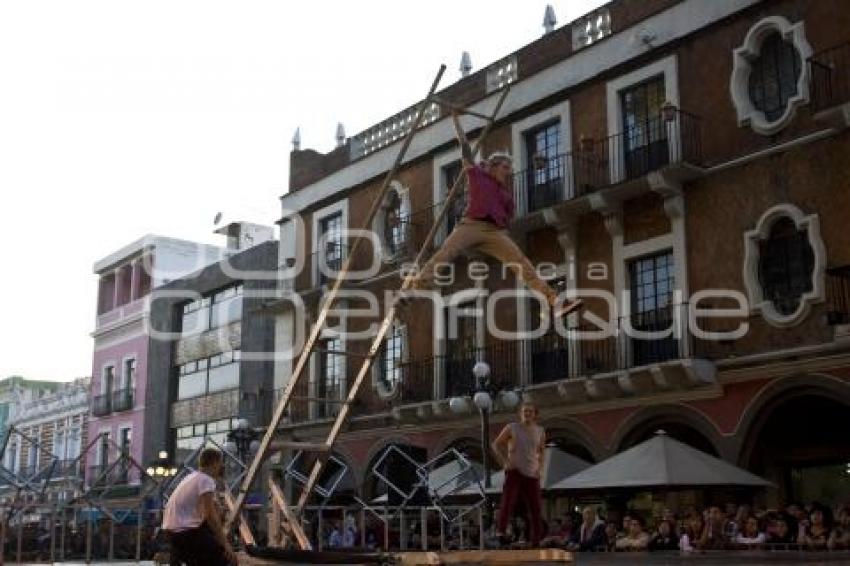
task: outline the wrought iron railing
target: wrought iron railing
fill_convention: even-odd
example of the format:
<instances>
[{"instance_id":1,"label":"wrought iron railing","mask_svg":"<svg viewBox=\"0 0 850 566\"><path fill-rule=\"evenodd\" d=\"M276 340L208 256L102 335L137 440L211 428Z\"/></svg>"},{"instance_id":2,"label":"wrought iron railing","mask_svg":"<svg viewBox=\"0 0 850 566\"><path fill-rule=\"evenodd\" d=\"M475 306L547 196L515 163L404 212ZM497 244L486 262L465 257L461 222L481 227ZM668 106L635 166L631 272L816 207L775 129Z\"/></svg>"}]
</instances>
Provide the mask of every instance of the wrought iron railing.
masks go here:
<instances>
[{"instance_id":1,"label":"wrought iron railing","mask_svg":"<svg viewBox=\"0 0 850 566\"><path fill-rule=\"evenodd\" d=\"M105 393L107 394L97 395L92 399L92 414L95 416L103 416L108 415L111 411L111 393Z\"/></svg>"},{"instance_id":2,"label":"wrought iron railing","mask_svg":"<svg viewBox=\"0 0 850 566\"><path fill-rule=\"evenodd\" d=\"M819 52L811 56L809 60L811 75L811 103L813 111L818 112L850 101L850 42L848 42Z\"/></svg>"},{"instance_id":3,"label":"wrought iron railing","mask_svg":"<svg viewBox=\"0 0 850 566\"><path fill-rule=\"evenodd\" d=\"M112 395L112 411L117 412L126 411L132 409L134 404L134 388L126 388L114 391Z\"/></svg>"},{"instance_id":4,"label":"wrought iron railing","mask_svg":"<svg viewBox=\"0 0 850 566\"><path fill-rule=\"evenodd\" d=\"M831 325L837 325L850 324L850 265L827 269L826 276L827 323Z\"/></svg>"}]
</instances>

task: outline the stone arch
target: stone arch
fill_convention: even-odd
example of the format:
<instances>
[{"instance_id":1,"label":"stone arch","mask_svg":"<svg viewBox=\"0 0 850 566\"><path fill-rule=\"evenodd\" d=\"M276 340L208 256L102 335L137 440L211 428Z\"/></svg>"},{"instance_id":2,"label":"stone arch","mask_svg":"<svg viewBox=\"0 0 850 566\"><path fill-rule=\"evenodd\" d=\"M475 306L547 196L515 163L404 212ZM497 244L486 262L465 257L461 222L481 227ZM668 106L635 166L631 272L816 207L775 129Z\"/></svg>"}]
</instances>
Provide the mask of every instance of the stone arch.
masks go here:
<instances>
[{"instance_id":1,"label":"stone arch","mask_svg":"<svg viewBox=\"0 0 850 566\"><path fill-rule=\"evenodd\" d=\"M614 435L611 446L617 453L627 449L650 437L659 429L663 429L671 437L718 457L723 457L725 452L722 448L720 433L715 424L707 417L695 409L682 404L664 404L641 409L629 416L618 428Z\"/></svg>"},{"instance_id":2,"label":"stone arch","mask_svg":"<svg viewBox=\"0 0 850 566\"><path fill-rule=\"evenodd\" d=\"M772 382L758 392L750 401L744 410L736 427L736 434L741 439L741 446L736 459L740 465L746 465L751 458L757 439L775 410L794 399L808 396L822 397L840 402L850 408L850 383L842 379L822 374L806 374L808 375L782 378Z\"/></svg>"},{"instance_id":3,"label":"stone arch","mask_svg":"<svg viewBox=\"0 0 850 566\"><path fill-rule=\"evenodd\" d=\"M547 442L553 442L565 451L593 463L599 462L608 455L605 450L587 427L580 422L567 418L559 418L545 423Z\"/></svg>"},{"instance_id":4,"label":"stone arch","mask_svg":"<svg viewBox=\"0 0 850 566\"><path fill-rule=\"evenodd\" d=\"M365 466L362 471L362 480L360 486L360 491L364 499L368 501L379 495L380 487L376 479L372 473L372 469L379 459L388 448L393 445L412 446L418 446L410 437L400 434L392 434L379 440L370 449L365 460Z\"/></svg>"},{"instance_id":5,"label":"stone arch","mask_svg":"<svg viewBox=\"0 0 850 566\"><path fill-rule=\"evenodd\" d=\"M440 437L438 441L429 450L429 458L433 458L455 445L460 441L468 439L475 439L480 445L480 432L470 427L451 431ZM491 425L491 433L493 432L492 423Z\"/></svg>"}]
</instances>

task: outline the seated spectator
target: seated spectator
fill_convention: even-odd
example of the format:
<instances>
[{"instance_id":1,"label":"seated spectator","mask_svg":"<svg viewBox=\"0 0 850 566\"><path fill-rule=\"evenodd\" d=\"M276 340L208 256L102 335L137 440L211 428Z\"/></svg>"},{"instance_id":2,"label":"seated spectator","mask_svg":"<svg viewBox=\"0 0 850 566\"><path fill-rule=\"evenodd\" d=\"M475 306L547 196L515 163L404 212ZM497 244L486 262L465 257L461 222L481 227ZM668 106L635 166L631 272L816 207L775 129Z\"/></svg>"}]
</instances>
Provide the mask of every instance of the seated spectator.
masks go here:
<instances>
[{"instance_id":1,"label":"seated spectator","mask_svg":"<svg viewBox=\"0 0 850 566\"><path fill-rule=\"evenodd\" d=\"M568 543L578 537L577 525L578 521L576 516L572 513L569 512L564 514L562 522L562 526L561 535L564 539L565 543Z\"/></svg>"},{"instance_id":2,"label":"seated spectator","mask_svg":"<svg viewBox=\"0 0 850 566\"><path fill-rule=\"evenodd\" d=\"M629 530L627 534L616 541L616 550L621 551L643 551L648 549L649 542L650 538L648 533L643 530L643 519L639 516L635 516L631 518Z\"/></svg>"},{"instance_id":3,"label":"seated spectator","mask_svg":"<svg viewBox=\"0 0 850 566\"><path fill-rule=\"evenodd\" d=\"M822 549L826 548L831 534L831 514L828 508L815 504L810 516L810 523L803 528L803 534L802 538L799 542L805 545L811 549Z\"/></svg>"},{"instance_id":4,"label":"seated spectator","mask_svg":"<svg viewBox=\"0 0 850 566\"><path fill-rule=\"evenodd\" d=\"M619 535L617 522L613 521L609 521L605 526L604 534L605 536L603 546L605 550L610 552L616 550L616 543Z\"/></svg>"},{"instance_id":5,"label":"seated spectator","mask_svg":"<svg viewBox=\"0 0 850 566\"><path fill-rule=\"evenodd\" d=\"M679 540L674 528L674 524L667 520L662 520L658 525L656 533L649 543L649 551L666 551L679 549Z\"/></svg>"},{"instance_id":6,"label":"seated spectator","mask_svg":"<svg viewBox=\"0 0 850 566\"><path fill-rule=\"evenodd\" d=\"M726 518L718 506L711 506L708 511L708 520L699 541L699 549L720 549L725 548L728 542L724 534L724 529Z\"/></svg>"},{"instance_id":7,"label":"seated spectator","mask_svg":"<svg viewBox=\"0 0 850 566\"><path fill-rule=\"evenodd\" d=\"M582 512L582 522L577 531L575 536L568 546L571 550L588 551L593 551L606 546L606 528L604 523L598 516L595 508L587 505ZM616 541L616 526L613 526L614 536ZM611 525L617 525L612 522Z\"/></svg>"},{"instance_id":8,"label":"seated spectator","mask_svg":"<svg viewBox=\"0 0 850 566\"><path fill-rule=\"evenodd\" d=\"M740 508L736 503L728 502L725 506L726 523L724 529L724 536L730 540L734 539L742 525L742 520L745 520L745 517L740 517Z\"/></svg>"},{"instance_id":9,"label":"seated spectator","mask_svg":"<svg viewBox=\"0 0 850 566\"><path fill-rule=\"evenodd\" d=\"M555 518L550 524L548 531L545 537L541 539L540 546L544 548L548 548L559 547L565 545L567 541L563 534L563 525L561 519Z\"/></svg>"},{"instance_id":10,"label":"seated spectator","mask_svg":"<svg viewBox=\"0 0 850 566\"><path fill-rule=\"evenodd\" d=\"M842 549L846 549L850 548L850 506L845 506L840 511L838 515L838 523L833 530L828 542L828 548L831 550Z\"/></svg>"},{"instance_id":11,"label":"seated spectator","mask_svg":"<svg viewBox=\"0 0 850 566\"><path fill-rule=\"evenodd\" d=\"M735 537L735 543L741 545L759 545L764 544L766 540L766 535L762 531L758 520L755 516L751 515L745 519L743 528Z\"/></svg>"},{"instance_id":12,"label":"seated spectator","mask_svg":"<svg viewBox=\"0 0 850 566\"><path fill-rule=\"evenodd\" d=\"M685 522L685 528L683 533L680 538L679 545L680 550L684 552L693 552L699 548L699 542L702 536L704 529L704 522L702 516L698 513L693 513Z\"/></svg>"},{"instance_id":13,"label":"seated spectator","mask_svg":"<svg viewBox=\"0 0 850 566\"><path fill-rule=\"evenodd\" d=\"M343 533L341 523L338 519L333 522L333 527L328 537L327 542L327 546L330 548L341 548L343 544Z\"/></svg>"},{"instance_id":14,"label":"seated spectator","mask_svg":"<svg viewBox=\"0 0 850 566\"><path fill-rule=\"evenodd\" d=\"M771 544L785 545L790 544L795 544L797 541L797 527L795 519L783 512L776 514L772 521L773 525L767 534L767 542Z\"/></svg>"}]
</instances>

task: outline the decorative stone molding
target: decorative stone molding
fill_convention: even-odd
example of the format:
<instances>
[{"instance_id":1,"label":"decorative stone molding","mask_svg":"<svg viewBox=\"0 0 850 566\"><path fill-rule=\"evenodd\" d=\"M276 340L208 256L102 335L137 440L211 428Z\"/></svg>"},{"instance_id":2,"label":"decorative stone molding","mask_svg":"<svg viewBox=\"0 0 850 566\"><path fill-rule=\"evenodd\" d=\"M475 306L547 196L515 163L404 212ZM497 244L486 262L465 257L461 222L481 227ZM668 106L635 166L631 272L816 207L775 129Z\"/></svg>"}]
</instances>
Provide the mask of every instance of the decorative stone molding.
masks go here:
<instances>
[{"instance_id":1,"label":"decorative stone molding","mask_svg":"<svg viewBox=\"0 0 850 566\"><path fill-rule=\"evenodd\" d=\"M760 313L769 324L776 327L790 327L800 323L809 313L812 305L823 301L825 296L824 279L826 264L826 252L820 233L818 216L814 214L806 216L800 209L790 203L783 203L772 207L762 215L755 228L744 233L744 256L743 277L752 313ZM812 276L812 290L801 296L799 305L795 312L787 315L778 312L772 302L764 297L758 273L760 256L759 242L768 238L771 228L777 220L787 217L792 220L798 230L805 230L814 256L814 264Z\"/></svg>"},{"instance_id":2,"label":"decorative stone molding","mask_svg":"<svg viewBox=\"0 0 850 566\"><path fill-rule=\"evenodd\" d=\"M807 62L813 51L805 37L803 21L792 24L782 16L771 16L761 20L750 29L745 38L743 45L733 51L733 69L730 82L730 94L737 113L739 126L749 126L757 133L763 135L773 135L788 125L795 115L797 107L809 103L809 72ZM771 122L766 119L764 113L754 107L749 95L749 81L753 62L759 57L763 41L769 35L777 31L784 40L792 43L801 59L801 68L797 83L797 94L788 100L784 113L776 120Z\"/></svg>"},{"instance_id":3,"label":"decorative stone molding","mask_svg":"<svg viewBox=\"0 0 850 566\"><path fill-rule=\"evenodd\" d=\"M382 358L376 357L371 369L373 388L382 400L388 400L395 399L399 394L399 382L389 385L382 379L381 372ZM408 334L406 325L398 323L390 328L391 333L396 327L401 331L402 347L402 356L401 363L403 364L408 361Z\"/></svg>"}]
</instances>

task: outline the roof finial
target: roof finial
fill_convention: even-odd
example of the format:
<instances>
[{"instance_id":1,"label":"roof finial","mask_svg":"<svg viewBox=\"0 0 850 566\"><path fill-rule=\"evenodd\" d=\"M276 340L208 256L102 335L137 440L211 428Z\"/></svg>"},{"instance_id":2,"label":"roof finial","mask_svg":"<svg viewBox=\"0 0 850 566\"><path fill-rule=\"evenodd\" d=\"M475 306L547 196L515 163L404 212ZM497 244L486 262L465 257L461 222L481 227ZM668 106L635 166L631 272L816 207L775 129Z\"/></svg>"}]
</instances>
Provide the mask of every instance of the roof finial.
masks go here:
<instances>
[{"instance_id":1,"label":"roof finial","mask_svg":"<svg viewBox=\"0 0 850 566\"><path fill-rule=\"evenodd\" d=\"M343 123L339 122L337 126L336 135L336 142L338 147L345 145L346 136L344 127Z\"/></svg>"},{"instance_id":2,"label":"roof finial","mask_svg":"<svg viewBox=\"0 0 850 566\"><path fill-rule=\"evenodd\" d=\"M472 68L472 64L471 57L468 51L463 51L462 54L459 69L463 78L467 77L471 72Z\"/></svg>"},{"instance_id":3,"label":"roof finial","mask_svg":"<svg viewBox=\"0 0 850 566\"><path fill-rule=\"evenodd\" d=\"M552 32L554 29L557 22L553 6L551 4L547 4L544 15L543 26L545 31L544 35Z\"/></svg>"},{"instance_id":4,"label":"roof finial","mask_svg":"<svg viewBox=\"0 0 850 566\"><path fill-rule=\"evenodd\" d=\"M297 127L292 139L293 151L299 151L301 146L300 127Z\"/></svg>"}]
</instances>

